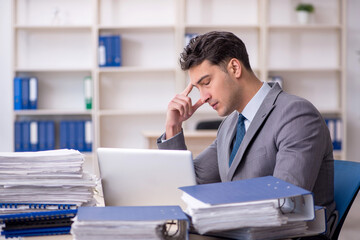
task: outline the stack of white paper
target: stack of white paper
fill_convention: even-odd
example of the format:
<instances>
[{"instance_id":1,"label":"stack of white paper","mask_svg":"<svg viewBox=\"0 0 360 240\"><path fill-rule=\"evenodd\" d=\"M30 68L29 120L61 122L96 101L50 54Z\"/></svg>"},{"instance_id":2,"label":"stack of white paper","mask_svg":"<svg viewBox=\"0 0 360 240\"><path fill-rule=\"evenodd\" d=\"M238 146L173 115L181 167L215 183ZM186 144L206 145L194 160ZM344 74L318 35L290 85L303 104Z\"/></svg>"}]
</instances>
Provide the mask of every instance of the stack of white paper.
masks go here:
<instances>
[{"instance_id":1,"label":"stack of white paper","mask_svg":"<svg viewBox=\"0 0 360 240\"><path fill-rule=\"evenodd\" d=\"M279 239L287 239L299 237L311 236L320 234L325 233L326 229L326 221L325 208L323 207L315 206L315 219L310 221L301 221L289 222L285 224L280 226L270 227L263 227L243 228L227 231L209 233L212 234L210 235L224 237L232 239L256 240Z\"/></svg>"},{"instance_id":2,"label":"stack of white paper","mask_svg":"<svg viewBox=\"0 0 360 240\"><path fill-rule=\"evenodd\" d=\"M246 228L244 228L228 231L224 231L220 233L213 233L211 235L224 237L232 239L255 240L281 239L287 238L291 236L300 236L303 234L305 234L308 228L306 222L302 221L303 222L291 222L281 226L271 227Z\"/></svg>"},{"instance_id":3,"label":"stack of white paper","mask_svg":"<svg viewBox=\"0 0 360 240\"><path fill-rule=\"evenodd\" d=\"M0 153L0 213L20 212L30 207L32 203L39 204L59 204L80 206L95 205L94 195L94 191L98 181L95 176L83 171L84 155L76 150L61 149L63 150L55 150L35 152L22 152ZM38 205L33 205L37 208L42 208ZM50 205L47 210L51 209ZM29 206L25 205L29 202Z\"/></svg>"},{"instance_id":4,"label":"stack of white paper","mask_svg":"<svg viewBox=\"0 0 360 240\"><path fill-rule=\"evenodd\" d=\"M96 240L100 239L104 240L125 239L144 239L148 240L157 239L177 239L181 240L188 239L188 219L179 206L111 206L107 207L80 207L77 215L71 228L71 233L75 240Z\"/></svg>"},{"instance_id":5,"label":"stack of white paper","mask_svg":"<svg viewBox=\"0 0 360 240\"><path fill-rule=\"evenodd\" d=\"M234 229L249 227L282 226L281 225L287 222L287 217L283 216L279 210L277 200L257 201L253 202L225 204L212 205L201 203L197 200L186 194L181 197L187 204L188 208L187 209L188 214L192 217L192 223L195 229L201 234L215 231L224 231Z\"/></svg>"}]
</instances>

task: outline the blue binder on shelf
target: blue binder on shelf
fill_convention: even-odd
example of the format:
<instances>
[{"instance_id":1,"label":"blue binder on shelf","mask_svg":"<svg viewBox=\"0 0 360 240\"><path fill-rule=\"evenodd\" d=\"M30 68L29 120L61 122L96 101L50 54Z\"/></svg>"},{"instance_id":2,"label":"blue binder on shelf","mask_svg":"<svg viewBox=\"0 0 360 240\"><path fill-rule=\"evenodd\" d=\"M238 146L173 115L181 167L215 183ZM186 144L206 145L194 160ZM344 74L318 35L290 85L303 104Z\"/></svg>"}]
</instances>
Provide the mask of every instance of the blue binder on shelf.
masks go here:
<instances>
[{"instance_id":1,"label":"blue binder on shelf","mask_svg":"<svg viewBox=\"0 0 360 240\"><path fill-rule=\"evenodd\" d=\"M84 151L91 152L92 150L92 145L93 141L92 134L92 121L85 121L84 124Z\"/></svg>"},{"instance_id":2,"label":"blue binder on shelf","mask_svg":"<svg viewBox=\"0 0 360 240\"><path fill-rule=\"evenodd\" d=\"M22 79L19 77L15 77L14 80L14 110L21 110L22 108Z\"/></svg>"},{"instance_id":3,"label":"blue binder on shelf","mask_svg":"<svg viewBox=\"0 0 360 240\"><path fill-rule=\"evenodd\" d=\"M64 149L68 148L68 125L66 121L61 121L60 124L60 149Z\"/></svg>"},{"instance_id":4,"label":"blue binder on shelf","mask_svg":"<svg viewBox=\"0 0 360 240\"><path fill-rule=\"evenodd\" d=\"M76 140L77 150L81 151L85 151L85 122L83 121L77 121L76 124L77 137Z\"/></svg>"},{"instance_id":5,"label":"blue binder on shelf","mask_svg":"<svg viewBox=\"0 0 360 240\"><path fill-rule=\"evenodd\" d=\"M120 35L114 35L116 36L111 36L112 48L113 52L112 53L113 60L112 58L113 65L112 66L120 67L122 65L121 62L121 39Z\"/></svg>"},{"instance_id":6,"label":"blue binder on shelf","mask_svg":"<svg viewBox=\"0 0 360 240\"><path fill-rule=\"evenodd\" d=\"M54 150L55 148L55 125L54 121L47 121L45 122L46 126L46 149L50 150Z\"/></svg>"},{"instance_id":7,"label":"blue binder on shelf","mask_svg":"<svg viewBox=\"0 0 360 240\"><path fill-rule=\"evenodd\" d=\"M39 143L38 126L38 122L36 121L31 121L30 124L30 151L38 151Z\"/></svg>"},{"instance_id":8,"label":"blue binder on shelf","mask_svg":"<svg viewBox=\"0 0 360 240\"><path fill-rule=\"evenodd\" d=\"M98 61L99 67L105 67L106 65L106 57L107 59L106 52L106 42L105 44L106 38L103 36L99 36L99 40L98 55Z\"/></svg>"},{"instance_id":9,"label":"blue binder on shelf","mask_svg":"<svg viewBox=\"0 0 360 240\"><path fill-rule=\"evenodd\" d=\"M313 220L315 216L313 195L311 192L272 176L262 177L235 181L196 185L192 186L180 187L184 195L182 195L188 199L194 199L201 202L206 206L220 205L268 200L278 200L279 207L281 211L288 219L288 221L300 221Z\"/></svg>"},{"instance_id":10,"label":"blue binder on shelf","mask_svg":"<svg viewBox=\"0 0 360 240\"><path fill-rule=\"evenodd\" d=\"M22 77L22 91L21 89L22 97L22 109L29 109L29 78L24 77L23 79Z\"/></svg>"},{"instance_id":11,"label":"blue binder on shelf","mask_svg":"<svg viewBox=\"0 0 360 240\"><path fill-rule=\"evenodd\" d=\"M22 122L18 121L16 121L15 123L15 127L14 129L15 133L14 137L15 135L15 150L16 152L20 152L23 151L22 140Z\"/></svg>"},{"instance_id":12,"label":"blue binder on shelf","mask_svg":"<svg viewBox=\"0 0 360 240\"><path fill-rule=\"evenodd\" d=\"M29 80L29 109L37 109L37 105L38 89L38 79L35 77L31 77Z\"/></svg>"},{"instance_id":13,"label":"blue binder on shelf","mask_svg":"<svg viewBox=\"0 0 360 240\"><path fill-rule=\"evenodd\" d=\"M122 56L121 49L122 51L121 42L121 36L119 35L101 35L103 36L99 36L99 40L98 53L99 56L98 63L100 67L117 67L122 66Z\"/></svg>"},{"instance_id":14,"label":"blue binder on shelf","mask_svg":"<svg viewBox=\"0 0 360 240\"><path fill-rule=\"evenodd\" d=\"M47 150L47 142L46 135L47 137L46 130L46 122L44 121L39 121L38 124L38 128L39 144L39 151L42 151Z\"/></svg>"},{"instance_id":15,"label":"blue binder on shelf","mask_svg":"<svg viewBox=\"0 0 360 240\"><path fill-rule=\"evenodd\" d=\"M77 133L76 132L76 122L74 121L69 121L67 122L68 126L68 148L73 149L77 149L76 142Z\"/></svg>"},{"instance_id":16,"label":"blue binder on shelf","mask_svg":"<svg viewBox=\"0 0 360 240\"><path fill-rule=\"evenodd\" d=\"M30 145L30 123L29 121L25 121L23 122L22 123L22 150L25 151L29 151L31 150Z\"/></svg>"}]
</instances>

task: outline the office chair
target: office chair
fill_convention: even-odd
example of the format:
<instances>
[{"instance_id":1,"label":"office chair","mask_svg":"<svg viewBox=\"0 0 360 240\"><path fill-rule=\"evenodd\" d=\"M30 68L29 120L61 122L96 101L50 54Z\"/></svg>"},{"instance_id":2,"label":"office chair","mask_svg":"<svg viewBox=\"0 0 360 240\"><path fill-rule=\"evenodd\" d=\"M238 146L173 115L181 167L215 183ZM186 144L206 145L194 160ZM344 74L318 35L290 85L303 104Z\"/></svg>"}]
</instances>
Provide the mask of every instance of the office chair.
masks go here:
<instances>
[{"instance_id":1,"label":"office chair","mask_svg":"<svg viewBox=\"0 0 360 240\"><path fill-rule=\"evenodd\" d=\"M355 199L360 188L360 163L356 162L338 160L334 160L334 195L336 204L336 208L338 212L337 224L336 224L331 237L331 240L337 240L339 236L342 227L353 202Z\"/></svg>"}]
</instances>

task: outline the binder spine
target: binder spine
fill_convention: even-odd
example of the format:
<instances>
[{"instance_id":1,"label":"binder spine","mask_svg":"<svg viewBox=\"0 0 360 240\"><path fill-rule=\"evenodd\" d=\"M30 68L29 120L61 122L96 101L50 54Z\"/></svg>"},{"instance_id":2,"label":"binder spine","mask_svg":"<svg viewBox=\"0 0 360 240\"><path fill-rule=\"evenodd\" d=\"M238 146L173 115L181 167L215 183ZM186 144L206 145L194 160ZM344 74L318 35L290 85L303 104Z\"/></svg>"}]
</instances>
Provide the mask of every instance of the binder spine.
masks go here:
<instances>
[{"instance_id":1,"label":"binder spine","mask_svg":"<svg viewBox=\"0 0 360 240\"><path fill-rule=\"evenodd\" d=\"M18 121L16 121L15 124L15 150L16 152L20 152L23 151L22 142L22 122Z\"/></svg>"},{"instance_id":2,"label":"binder spine","mask_svg":"<svg viewBox=\"0 0 360 240\"><path fill-rule=\"evenodd\" d=\"M37 105L38 89L38 82L37 78L33 77L31 77L29 81L29 109L37 109Z\"/></svg>"},{"instance_id":3,"label":"binder spine","mask_svg":"<svg viewBox=\"0 0 360 240\"><path fill-rule=\"evenodd\" d=\"M29 78L22 78L22 92L21 90L22 94L22 109L29 109Z\"/></svg>"},{"instance_id":4,"label":"binder spine","mask_svg":"<svg viewBox=\"0 0 360 240\"><path fill-rule=\"evenodd\" d=\"M14 110L21 110L22 108L22 79L19 77L15 77L14 80Z\"/></svg>"},{"instance_id":5,"label":"binder spine","mask_svg":"<svg viewBox=\"0 0 360 240\"><path fill-rule=\"evenodd\" d=\"M38 144L39 140L38 135L38 122L34 121L31 121L30 124L30 150L33 151L38 151Z\"/></svg>"}]
</instances>

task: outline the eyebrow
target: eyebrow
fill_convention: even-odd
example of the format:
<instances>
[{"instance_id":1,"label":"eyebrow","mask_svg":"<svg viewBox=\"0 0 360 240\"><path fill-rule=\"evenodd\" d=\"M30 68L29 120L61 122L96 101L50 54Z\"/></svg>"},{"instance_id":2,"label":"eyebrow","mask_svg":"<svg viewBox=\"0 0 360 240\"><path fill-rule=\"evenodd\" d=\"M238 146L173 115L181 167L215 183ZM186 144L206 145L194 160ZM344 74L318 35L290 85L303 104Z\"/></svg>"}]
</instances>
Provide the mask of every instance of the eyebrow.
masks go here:
<instances>
[{"instance_id":1,"label":"eyebrow","mask_svg":"<svg viewBox=\"0 0 360 240\"><path fill-rule=\"evenodd\" d=\"M196 87L197 84L198 86L201 82L202 81L206 78L210 76L210 75L207 74L207 75L202 76L197 82L195 85L192 85Z\"/></svg>"}]
</instances>

